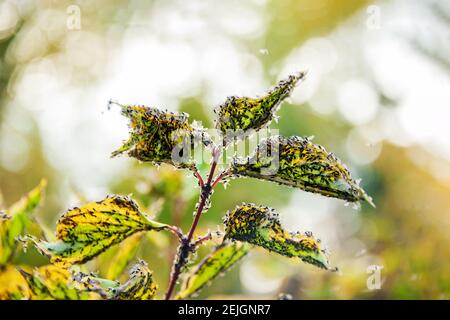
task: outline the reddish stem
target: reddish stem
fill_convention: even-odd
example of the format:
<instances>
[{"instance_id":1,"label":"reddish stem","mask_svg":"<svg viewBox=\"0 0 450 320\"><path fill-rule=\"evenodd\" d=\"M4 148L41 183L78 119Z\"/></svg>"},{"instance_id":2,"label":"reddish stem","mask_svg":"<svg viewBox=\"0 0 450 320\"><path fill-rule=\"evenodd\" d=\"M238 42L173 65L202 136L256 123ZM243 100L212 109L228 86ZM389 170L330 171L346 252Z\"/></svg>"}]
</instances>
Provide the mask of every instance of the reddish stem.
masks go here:
<instances>
[{"instance_id":1,"label":"reddish stem","mask_svg":"<svg viewBox=\"0 0 450 320\"><path fill-rule=\"evenodd\" d=\"M197 246L201 244L205 241L211 240L212 238L212 234L213 233L209 232L207 234L199 238L195 241L195 245Z\"/></svg>"},{"instance_id":2,"label":"reddish stem","mask_svg":"<svg viewBox=\"0 0 450 320\"><path fill-rule=\"evenodd\" d=\"M232 173L228 170L225 170L221 172L215 179L211 186L211 188L213 188L224 178L230 175Z\"/></svg>"},{"instance_id":3,"label":"reddish stem","mask_svg":"<svg viewBox=\"0 0 450 320\"><path fill-rule=\"evenodd\" d=\"M203 188L204 186L204 182L202 177L200 173L199 173L197 168L195 164L192 167L194 176L198 179L198 181L200 188Z\"/></svg>"},{"instance_id":4,"label":"reddish stem","mask_svg":"<svg viewBox=\"0 0 450 320\"><path fill-rule=\"evenodd\" d=\"M182 239L180 249L179 247L178 256L174 260L173 270L169 284L168 289L165 295L165 299L168 300L170 299L172 295L177 281L180 275L182 267L184 266L187 261L187 257L192 249L192 243L191 243L194 233L204 209L206 203L210 195L211 195L212 187L211 183L217 166L218 159L220 155L221 150L218 148L214 148L212 152L212 157L213 155L210 171L206 182L202 186L203 179L199 179L199 183L202 187L200 198L196 213L193 222L191 226L187 237ZM201 177L198 171L193 171L196 172Z\"/></svg>"}]
</instances>

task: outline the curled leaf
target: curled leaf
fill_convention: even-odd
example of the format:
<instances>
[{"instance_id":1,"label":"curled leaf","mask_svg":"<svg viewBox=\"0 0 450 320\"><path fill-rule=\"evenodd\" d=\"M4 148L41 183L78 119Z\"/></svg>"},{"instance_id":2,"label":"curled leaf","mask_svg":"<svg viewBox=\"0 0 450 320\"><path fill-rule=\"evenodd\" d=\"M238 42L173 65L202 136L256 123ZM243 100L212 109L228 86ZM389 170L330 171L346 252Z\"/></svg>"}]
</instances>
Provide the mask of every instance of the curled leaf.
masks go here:
<instances>
[{"instance_id":1,"label":"curled leaf","mask_svg":"<svg viewBox=\"0 0 450 320\"><path fill-rule=\"evenodd\" d=\"M130 156L145 162L166 163L183 168L188 168L192 166L193 162L191 158L191 148L196 141L203 138L205 133L201 130L190 125L188 121L188 114L184 113L174 113L153 108L142 106L125 105L121 106L123 115L130 119L130 138L117 150L112 153L113 157L125 152Z\"/></svg>"},{"instance_id":2,"label":"curled leaf","mask_svg":"<svg viewBox=\"0 0 450 320\"><path fill-rule=\"evenodd\" d=\"M233 241L225 241L214 249L212 253L207 256L186 279L180 292L176 298L179 299L185 299L197 292L219 275L227 270L245 256L249 251L251 247L250 244Z\"/></svg>"},{"instance_id":3,"label":"curled leaf","mask_svg":"<svg viewBox=\"0 0 450 320\"><path fill-rule=\"evenodd\" d=\"M46 184L46 180L42 180L37 186L4 213L0 218L0 266L4 265L10 261L17 245L16 239L23 233L26 227L31 221L31 214L38 206L42 200Z\"/></svg>"},{"instance_id":4,"label":"curled leaf","mask_svg":"<svg viewBox=\"0 0 450 320\"><path fill-rule=\"evenodd\" d=\"M232 211L227 213L224 222L226 228L225 233L225 238L246 242L259 246L287 257L297 257L305 262L324 269L329 269L327 256L320 246L320 241L314 239L310 233L304 234L286 232L281 225L277 214L270 208L243 203Z\"/></svg>"},{"instance_id":5,"label":"curled leaf","mask_svg":"<svg viewBox=\"0 0 450 320\"><path fill-rule=\"evenodd\" d=\"M31 300L46 300L50 299L63 300L82 300L89 299L90 295L85 292L80 292L76 289L68 285L70 277L70 273L68 270L52 265L48 265L34 269L32 273L29 273L21 269L18 269L27 282L31 292Z\"/></svg>"},{"instance_id":6,"label":"curled leaf","mask_svg":"<svg viewBox=\"0 0 450 320\"><path fill-rule=\"evenodd\" d=\"M74 208L62 215L58 222L56 234L57 241L53 242L47 242L36 239L30 236L26 238L31 240L42 253L50 257L52 263L65 267L75 264L81 264L95 257L111 246L119 243L131 235L141 231L145 231L154 230L159 231L167 228L169 226L150 220L140 212L136 203L128 197L115 196L111 196L99 202L92 202L80 208Z\"/></svg>"},{"instance_id":7,"label":"curled leaf","mask_svg":"<svg viewBox=\"0 0 450 320\"><path fill-rule=\"evenodd\" d=\"M88 274L81 272L75 272L72 276L70 281L73 287L82 292L93 292L98 294L104 299L110 299L114 294L115 290L120 286L120 282L112 280L106 279L101 278L92 273Z\"/></svg>"},{"instance_id":8,"label":"curled leaf","mask_svg":"<svg viewBox=\"0 0 450 320\"><path fill-rule=\"evenodd\" d=\"M313 144L309 139L294 136L288 138L277 136L263 141L257 148L253 155L247 159L242 159L234 158L232 165L233 175L251 177L271 181L281 184L299 188L306 191L320 194L325 196L338 198L351 202L356 202L360 200L365 200L373 205L372 200L351 176L348 170L335 155L326 151L322 146Z\"/></svg>"},{"instance_id":9,"label":"curled leaf","mask_svg":"<svg viewBox=\"0 0 450 320\"><path fill-rule=\"evenodd\" d=\"M135 265L134 265L130 271L130 276L128 281L121 285L119 282L98 278L92 275L88 275L81 273L75 275L73 280L78 283L78 287L85 290L99 293L103 297L107 299L120 300L150 300L155 296L157 289L157 285L153 282L152 274L147 265L142 259Z\"/></svg>"},{"instance_id":10,"label":"curled leaf","mask_svg":"<svg viewBox=\"0 0 450 320\"><path fill-rule=\"evenodd\" d=\"M295 75L292 75L285 79L280 81L277 85L267 92L264 96L255 98L231 96L215 111L218 116L216 123L216 128L220 130L224 136L231 135L235 135L239 132L244 134L251 130L257 131L266 126L269 125L281 103L284 99L288 97L298 82L305 77L305 73L302 72ZM226 140L229 140L229 136Z\"/></svg>"}]
</instances>

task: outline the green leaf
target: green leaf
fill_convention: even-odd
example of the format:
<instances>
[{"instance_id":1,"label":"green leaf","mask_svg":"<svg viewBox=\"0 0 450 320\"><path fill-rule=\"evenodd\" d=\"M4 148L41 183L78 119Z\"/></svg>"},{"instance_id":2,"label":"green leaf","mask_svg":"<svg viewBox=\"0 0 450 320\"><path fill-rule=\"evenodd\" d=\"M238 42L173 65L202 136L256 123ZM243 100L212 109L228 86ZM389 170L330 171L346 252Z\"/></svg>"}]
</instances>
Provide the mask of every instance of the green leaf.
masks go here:
<instances>
[{"instance_id":1,"label":"green leaf","mask_svg":"<svg viewBox=\"0 0 450 320\"><path fill-rule=\"evenodd\" d=\"M153 282L152 274L147 265L142 259L135 265L134 265L130 271L130 276L128 281L121 285L119 282L98 278L92 275L88 275L81 273L74 276L74 280L79 288L89 291L92 291L100 294L104 299L121 300L150 300L155 296L157 289L157 285Z\"/></svg>"},{"instance_id":2,"label":"green leaf","mask_svg":"<svg viewBox=\"0 0 450 320\"><path fill-rule=\"evenodd\" d=\"M219 275L227 270L245 256L249 251L251 247L249 244L233 241L225 241L214 249L214 251L205 258L186 279L186 280L183 284L182 289L178 294L176 298L179 299L185 299L197 292Z\"/></svg>"},{"instance_id":3,"label":"green leaf","mask_svg":"<svg viewBox=\"0 0 450 320\"><path fill-rule=\"evenodd\" d=\"M138 250L140 244L143 237L143 233L139 233L134 235L123 241L117 253L112 257L107 273L106 277L109 279L117 279L123 272L135 256Z\"/></svg>"},{"instance_id":4,"label":"green leaf","mask_svg":"<svg viewBox=\"0 0 450 320\"><path fill-rule=\"evenodd\" d=\"M298 82L305 77L305 73L303 72L291 76L286 79L282 80L265 95L261 97L252 98L246 97L235 97L237 96L228 97L226 101L215 110L218 116L216 123L216 128L220 130L225 137L226 144L229 142L231 137L240 134L245 134L252 129L257 131L266 126L269 125L275 113L280 106L282 101L289 96Z\"/></svg>"},{"instance_id":5,"label":"green leaf","mask_svg":"<svg viewBox=\"0 0 450 320\"><path fill-rule=\"evenodd\" d=\"M39 250L44 254L50 257L52 263L63 267L67 267L74 264L80 264L90 260L112 246L119 243L128 237L138 232L153 230L160 231L168 228L170 226L150 220L140 212L136 203L128 197L114 196L110 196L101 201L90 203L80 208L74 208L62 215L58 222L56 237L57 241L53 242L47 242L28 236L27 239L32 241Z\"/></svg>"},{"instance_id":6,"label":"green leaf","mask_svg":"<svg viewBox=\"0 0 450 320\"><path fill-rule=\"evenodd\" d=\"M81 292L74 288L68 286L71 274L68 270L52 265L48 265L42 267L36 268L32 273L28 273L20 269L19 270L27 282L32 293L30 298L33 300L46 300L50 299L63 300L84 300L89 299L90 294L86 292Z\"/></svg>"},{"instance_id":7,"label":"green leaf","mask_svg":"<svg viewBox=\"0 0 450 320\"><path fill-rule=\"evenodd\" d=\"M328 152L321 146L313 144L309 139L294 136L288 138L277 136L263 141L257 148L252 156L247 159L233 159L232 170L235 176L251 177L270 181L330 197L338 198L351 202L357 202L364 199L373 206L372 200L351 176L349 171L334 154Z\"/></svg>"},{"instance_id":8,"label":"green leaf","mask_svg":"<svg viewBox=\"0 0 450 320\"><path fill-rule=\"evenodd\" d=\"M130 156L145 162L162 163L167 163L182 168L190 168L194 162L191 156L191 148L194 143L204 138L205 132L200 128L195 128L188 123L188 114L184 113L174 113L144 106L120 105L122 109L122 114L130 119L130 138L124 143L122 147L112 153L113 157L125 152Z\"/></svg>"},{"instance_id":9,"label":"green leaf","mask_svg":"<svg viewBox=\"0 0 450 320\"><path fill-rule=\"evenodd\" d=\"M270 208L243 203L232 211L227 213L224 219L224 223L226 227L225 234L225 239L232 239L249 243L254 245L259 246L287 257L298 257L303 261L324 269L329 269L328 260L324 250L321 250L320 241L313 238L312 234L308 233L302 234L288 232L282 228L277 214Z\"/></svg>"},{"instance_id":10,"label":"green leaf","mask_svg":"<svg viewBox=\"0 0 450 320\"><path fill-rule=\"evenodd\" d=\"M41 180L38 186L32 190L4 213L0 218L0 266L4 266L12 259L17 243L17 238L22 235L26 227L31 221L31 215L41 202L46 185L46 180Z\"/></svg>"}]
</instances>

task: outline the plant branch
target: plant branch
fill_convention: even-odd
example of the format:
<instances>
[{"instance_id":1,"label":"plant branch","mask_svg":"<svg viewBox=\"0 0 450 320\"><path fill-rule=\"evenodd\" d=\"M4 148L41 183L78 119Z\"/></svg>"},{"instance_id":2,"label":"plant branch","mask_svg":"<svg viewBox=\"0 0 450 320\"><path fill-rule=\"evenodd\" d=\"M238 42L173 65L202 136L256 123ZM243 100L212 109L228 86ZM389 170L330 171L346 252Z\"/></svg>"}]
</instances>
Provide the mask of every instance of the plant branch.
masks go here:
<instances>
[{"instance_id":1,"label":"plant branch","mask_svg":"<svg viewBox=\"0 0 450 320\"><path fill-rule=\"evenodd\" d=\"M213 188L211 183L216 169L221 152L220 148L215 147L212 152L212 158L210 170L207 180L201 188L201 192L199 201L193 222L188 233L188 237L184 237L174 260L170 279L168 289L165 295L165 300L170 300L182 269L187 262L190 252L195 250L195 243L191 243L193 236L202 214L205 206L211 194L212 188ZM199 186L203 184L200 181L204 181L199 179ZM194 176L196 172L201 177L198 172L194 170Z\"/></svg>"},{"instance_id":2,"label":"plant branch","mask_svg":"<svg viewBox=\"0 0 450 320\"><path fill-rule=\"evenodd\" d=\"M176 226L169 226L168 228L172 233L178 237L181 242L184 236L180 228Z\"/></svg>"},{"instance_id":3,"label":"plant branch","mask_svg":"<svg viewBox=\"0 0 450 320\"><path fill-rule=\"evenodd\" d=\"M198 170L196 165L194 163L192 166L193 173L196 178L197 178L200 188L203 188L204 186L204 182L202 177Z\"/></svg>"},{"instance_id":4,"label":"plant branch","mask_svg":"<svg viewBox=\"0 0 450 320\"><path fill-rule=\"evenodd\" d=\"M205 241L211 240L212 238L212 233L209 231L207 234L199 238L195 241L195 246L197 246L201 244Z\"/></svg>"},{"instance_id":5,"label":"plant branch","mask_svg":"<svg viewBox=\"0 0 450 320\"><path fill-rule=\"evenodd\" d=\"M222 171L215 179L212 183L211 188L213 188L224 178L231 175L231 171L229 169L225 169L227 170Z\"/></svg>"}]
</instances>

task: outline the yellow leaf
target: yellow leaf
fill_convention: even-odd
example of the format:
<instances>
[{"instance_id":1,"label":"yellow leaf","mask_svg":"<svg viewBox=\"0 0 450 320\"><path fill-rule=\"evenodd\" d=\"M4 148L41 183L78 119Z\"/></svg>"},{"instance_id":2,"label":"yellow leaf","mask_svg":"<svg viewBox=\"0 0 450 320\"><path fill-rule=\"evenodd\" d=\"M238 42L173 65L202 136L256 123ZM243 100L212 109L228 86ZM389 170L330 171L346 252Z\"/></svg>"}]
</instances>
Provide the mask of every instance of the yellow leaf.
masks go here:
<instances>
[{"instance_id":1,"label":"yellow leaf","mask_svg":"<svg viewBox=\"0 0 450 320\"><path fill-rule=\"evenodd\" d=\"M8 300L29 299L30 295L30 291L28 285L26 281L22 276L20 272L12 265L8 265L1 270L0 271L0 300Z\"/></svg>"},{"instance_id":2,"label":"yellow leaf","mask_svg":"<svg viewBox=\"0 0 450 320\"><path fill-rule=\"evenodd\" d=\"M20 269L21 274L27 282L31 292L31 300L82 300L89 299L90 294L85 292L80 292L76 289L69 286L70 274L68 270L52 265L47 265L35 269L30 273Z\"/></svg>"},{"instance_id":3,"label":"yellow leaf","mask_svg":"<svg viewBox=\"0 0 450 320\"><path fill-rule=\"evenodd\" d=\"M75 208L68 211L59 219L56 234L57 241L53 242L47 242L28 236L27 239L31 240L42 253L50 257L52 263L63 267L67 267L74 264L80 264L90 260L112 246L119 243L128 237L138 232L153 230L159 231L167 228L170 226L150 220L140 212L136 203L128 197L115 196L111 196L99 202L92 202L80 208Z\"/></svg>"}]
</instances>

